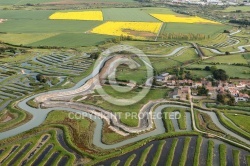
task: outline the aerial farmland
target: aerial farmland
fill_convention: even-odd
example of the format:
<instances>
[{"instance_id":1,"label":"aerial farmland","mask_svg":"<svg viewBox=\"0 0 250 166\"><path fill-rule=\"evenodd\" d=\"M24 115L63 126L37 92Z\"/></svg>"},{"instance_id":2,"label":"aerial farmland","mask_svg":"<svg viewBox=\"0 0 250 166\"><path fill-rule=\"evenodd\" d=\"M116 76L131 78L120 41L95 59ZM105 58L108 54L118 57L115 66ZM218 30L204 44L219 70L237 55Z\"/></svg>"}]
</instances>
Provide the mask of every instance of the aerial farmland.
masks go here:
<instances>
[{"instance_id":1,"label":"aerial farmland","mask_svg":"<svg viewBox=\"0 0 250 166\"><path fill-rule=\"evenodd\" d=\"M92 166L160 166L164 165L225 166L250 166L250 130L248 120L250 116L250 5L248 1L230 2L179 1L103 0L0 0L0 165L7 166L55 166L87 165Z\"/></svg>"}]
</instances>

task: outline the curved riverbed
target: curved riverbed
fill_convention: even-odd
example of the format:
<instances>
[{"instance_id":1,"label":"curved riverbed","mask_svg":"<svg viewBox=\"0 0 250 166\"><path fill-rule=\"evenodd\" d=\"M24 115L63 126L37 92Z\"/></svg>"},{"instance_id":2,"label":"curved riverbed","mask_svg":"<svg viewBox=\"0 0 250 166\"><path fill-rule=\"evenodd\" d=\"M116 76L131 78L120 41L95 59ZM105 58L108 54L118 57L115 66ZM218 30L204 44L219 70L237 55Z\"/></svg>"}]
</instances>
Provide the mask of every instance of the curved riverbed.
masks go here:
<instances>
[{"instance_id":1,"label":"curved riverbed","mask_svg":"<svg viewBox=\"0 0 250 166\"><path fill-rule=\"evenodd\" d=\"M58 92L62 92L74 90L80 87L85 84L88 80L92 78L99 73L99 69L103 66L105 62L111 58L111 56L106 58L101 59L97 66L90 75L86 77L80 81L73 87L69 89L65 90L58 90L40 94L35 95L27 98L20 102L18 105L20 108L32 114L33 118L28 122L11 130L4 132L0 133L0 140L11 137L39 126L44 122L49 112L53 110L63 110L71 112L80 113L84 112L75 109L65 108L60 107L45 109L39 109L33 108L27 105L26 102L34 98L43 94ZM93 144L101 148L106 149L110 149L120 147L124 145L138 141L144 139L148 137L158 135L166 132L162 120L158 118L154 119L155 129L151 131L123 141L112 145L103 144L101 140L102 134L103 120L98 117L93 115L86 112L86 116L93 120L96 124L96 127L94 131ZM211 117L215 124L220 128L225 131L230 135L234 136L240 140L250 144L250 141L249 141L226 129L219 121L216 115L212 113L208 113ZM185 106L176 105L172 104L165 104L160 106L155 109L155 113L161 112L163 108L168 107L174 107L189 108ZM191 128L191 117L188 113L188 130L192 129ZM207 111L204 112L207 113Z\"/></svg>"}]
</instances>

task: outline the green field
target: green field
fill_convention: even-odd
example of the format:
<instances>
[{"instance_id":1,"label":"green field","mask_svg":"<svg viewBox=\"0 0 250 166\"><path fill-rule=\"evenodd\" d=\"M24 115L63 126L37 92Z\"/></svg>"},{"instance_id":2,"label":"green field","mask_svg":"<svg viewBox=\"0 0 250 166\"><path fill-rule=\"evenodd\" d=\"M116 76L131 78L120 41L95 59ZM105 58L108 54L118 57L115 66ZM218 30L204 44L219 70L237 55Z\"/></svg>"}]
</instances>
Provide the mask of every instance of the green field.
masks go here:
<instances>
[{"instance_id":1,"label":"green field","mask_svg":"<svg viewBox=\"0 0 250 166\"><path fill-rule=\"evenodd\" d=\"M121 122L129 126L133 126L133 127L138 125L138 119L133 118L129 117L126 118L125 115L127 112L139 112L141 108L151 100L161 99L166 97L168 94L169 90L167 89L153 89L149 91L149 92L144 98L135 104L134 104L127 106L119 106L106 101L101 97L99 96L92 97L90 96L87 100L83 100L82 102L88 104L94 105L113 112L122 112L121 117ZM103 86L103 88L107 94L118 99L130 99L135 96L139 94L138 90L140 89L133 89L132 91L125 93L118 92L111 87L112 86ZM123 87L123 88L127 88L128 90L128 87ZM99 93L97 93L93 95L97 95ZM119 88L122 88L120 85Z\"/></svg>"},{"instance_id":2,"label":"green field","mask_svg":"<svg viewBox=\"0 0 250 166\"><path fill-rule=\"evenodd\" d=\"M235 6L237 7L233 6L231 6L229 7L224 10L221 11L226 12L235 12L236 10L240 10L244 12L250 11L250 7L248 6Z\"/></svg>"},{"instance_id":3,"label":"green field","mask_svg":"<svg viewBox=\"0 0 250 166\"><path fill-rule=\"evenodd\" d=\"M103 22L95 21L81 21L57 20L37 19L23 19L25 20L20 19L14 20L16 19L12 19L8 21L7 21L0 25L0 32L11 33L83 33L90 30L95 27L101 24Z\"/></svg>"},{"instance_id":4,"label":"green field","mask_svg":"<svg viewBox=\"0 0 250 166\"><path fill-rule=\"evenodd\" d=\"M41 4L51 2L60 2L64 1L65 2L64 0L10 0L12 1L6 0L0 0L0 5L23 5L28 3L35 4ZM108 2L119 3L123 3L134 2L134 0L95 0L95 2ZM91 0L84 0L84 2L94 2ZM76 2L81 2L81 0L77 0L74 2L78 3Z\"/></svg>"},{"instance_id":5,"label":"green field","mask_svg":"<svg viewBox=\"0 0 250 166\"><path fill-rule=\"evenodd\" d=\"M197 77L201 77L199 78L204 77L208 77L206 76L211 75L213 74L209 71L201 70L189 70L191 74L192 75Z\"/></svg>"},{"instance_id":6,"label":"green field","mask_svg":"<svg viewBox=\"0 0 250 166\"><path fill-rule=\"evenodd\" d=\"M191 33L196 34L213 35L218 33L222 33L224 29L230 29L231 27L226 25L222 25L206 24L196 24L178 23L164 23L164 25L161 31L161 33L181 33L186 34Z\"/></svg>"},{"instance_id":7,"label":"green field","mask_svg":"<svg viewBox=\"0 0 250 166\"><path fill-rule=\"evenodd\" d=\"M16 33L8 33L6 34L0 34L0 40L5 41L3 42L10 43L16 45L26 45L42 40L52 37L57 35L57 33L20 33L22 34Z\"/></svg>"},{"instance_id":8,"label":"green field","mask_svg":"<svg viewBox=\"0 0 250 166\"><path fill-rule=\"evenodd\" d=\"M232 113L226 113L225 116L229 118L234 123L242 129L248 132L250 132L250 121L248 121L248 120L250 116L248 115L238 115L236 116Z\"/></svg>"},{"instance_id":9,"label":"green field","mask_svg":"<svg viewBox=\"0 0 250 166\"><path fill-rule=\"evenodd\" d=\"M46 39L29 44L27 45L32 46L53 46L68 47L72 47L89 46L96 45L100 44L109 39L110 39L114 38L112 36L102 35L91 34L69 33L64 33Z\"/></svg>"},{"instance_id":10,"label":"green field","mask_svg":"<svg viewBox=\"0 0 250 166\"><path fill-rule=\"evenodd\" d=\"M152 14L177 14L169 8L143 8L142 10L147 13Z\"/></svg>"},{"instance_id":11,"label":"green field","mask_svg":"<svg viewBox=\"0 0 250 166\"><path fill-rule=\"evenodd\" d=\"M250 65L250 54L245 54L244 57L247 61Z\"/></svg>"},{"instance_id":12,"label":"green field","mask_svg":"<svg viewBox=\"0 0 250 166\"><path fill-rule=\"evenodd\" d=\"M0 4L3 5L23 5L29 3L34 4L38 4L50 2L54 2L63 1L61 0L14 0L8 1L4 0L0 0Z\"/></svg>"},{"instance_id":13,"label":"green field","mask_svg":"<svg viewBox=\"0 0 250 166\"><path fill-rule=\"evenodd\" d=\"M49 20L48 17L58 10L0 10L0 18L6 19L8 20L0 25L0 40L7 43L19 45L24 45L37 46L41 45L46 46L57 46L74 47L96 45L101 43L106 40L112 38L109 36L84 34L103 23L103 21L87 21L65 20ZM148 13L170 13L174 14L171 9L167 8L106 8L102 9L105 21L133 21L154 22L158 22L160 21L153 17ZM194 24L164 23L161 33L173 33L175 32L187 34L188 33L212 35L221 32L225 29L229 29L229 26L221 25L210 25ZM160 50L157 45L156 49L149 49L144 52L151 54L165 54L176 47L163 47ZM22 1L15 1L19 3L26 3L27 0ZM87 39L91 40L88 42L81 40L83 39ZM126 0L122 0L121 2L127 2ZM143 45L143 52L145 48L145 45ZM108 0L107 2L112 2L112 0ZM94 9L85 9L89 11ZM71 41L69 43L65 40Z\"/></svg>"},{"instance_id":14,"label":"green field","mask_svg":"<svg viewBox=\"0 0 250 166\"><path fill-rule=\"evenodd\" d=\"M108 9L103 9L104 20L107 21L130 21L147 22L158 22L160 21L156 19L148 14L149 13L144 12L139 8L110 8Z\"/></svg>"},{"instance_id":15,"label":"green field","mask_svg":"<svg viewBox=\"0 0 250 166\"><path fill-rule=\"evenodd\" d=\"M49 11L51 10L43 11L38 10L34 11L15 10L11 11L0 11L1 18L5 18L9 20L0 25L0 40L9 43L18 45L41 46L51 46L74 47L95 45L99 44L108 39L112 38L111 36L91 34L87 34L86 32L99 25L103 23L99 21L82 21L60 20L49 20L48 17L56 11Z\"/></svg>"},{"instance_id":16,"label":"green field","mask_svg":"<svg viewBox=\"0 0 250 166\"><path fill-rule=\"evenodd\" d=\"M215 66L219 69L222 69L226 71L227 74L231 77L248 78L250 78L250 75L246 73L249 73L250 72L250 68L245 66L241 66L227 65L217 65ZM188 68L199 68L203 69L207 66L209 65L203 64L196 64L188 66ZM190 70L198 73L200 73L201 71L197 70ZM203 75L204 74L209 72L204 71L204 73L202 70ZM209 71L210 75L212 74Z\"/></svg>"},{"instance_id":17,"label":"green field","mask_svg":"<svg viewBox=\"0 0 250 166\"><path fill-rule=\"evenodd\" d=\"M193 48L188 48L188 49L184 51L181 55L177 56L176 56L170 59L172 59L180 62L184 62L196 59L200 58L199 57Z\"/></svg>"},{"instance_id":18,"label":"green field","mask_svg":"<svg viewBox=\"0 0 250 166\"><path fill-rule=\"evenodd\" d=\"M0 18L2 18L10 20L17 20L21 19L22 20L26 19L29 20L47 20L51 14L52 14L56 11L50 10L0 10Z\"/></svg>"},{"instance_id":19,"label":"green field","mask_svg":"<svg viewBox=\"0 0 250 166\"><path fill-rule=\"evenodd\" d=\"M243 55L226 55L224 56L218 56L210 58L204 61L206 63L217 63L230 64L237 63L244 64L248 64L247 60L245 59Z\"/></svg>"}]
</instances>

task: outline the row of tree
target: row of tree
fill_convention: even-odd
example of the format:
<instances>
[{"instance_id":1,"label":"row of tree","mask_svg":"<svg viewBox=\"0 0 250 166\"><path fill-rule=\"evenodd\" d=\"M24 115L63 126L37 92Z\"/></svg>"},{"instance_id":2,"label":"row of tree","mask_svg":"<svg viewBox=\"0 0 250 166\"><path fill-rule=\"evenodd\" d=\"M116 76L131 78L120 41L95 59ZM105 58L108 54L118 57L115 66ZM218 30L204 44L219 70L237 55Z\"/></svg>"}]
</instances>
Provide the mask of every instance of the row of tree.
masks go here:
<instances>
[{"instance_id":1,"label":"row of tree","mask_svg":"<svg viewBox=\"0 0 250 166\"><path fill-rule=\"evenodd\" d=\"M233 23L247 26L250 25L250 20L231 20L228 22Z\"/></svg>"},{"instance_id":2,"label":"row of tree","mask_svg":"<svg viewBox=\"0 0 250 166\"><path fill-rule=\"evenodd\" d=\"M191 33L187 34L179 33L164 33L160 35L160 38L163 39L171 39L186 40L200 40L209 39L210 37L209 35L207 36L203 34L195 34Z\"/></svg>"}]
</instances>

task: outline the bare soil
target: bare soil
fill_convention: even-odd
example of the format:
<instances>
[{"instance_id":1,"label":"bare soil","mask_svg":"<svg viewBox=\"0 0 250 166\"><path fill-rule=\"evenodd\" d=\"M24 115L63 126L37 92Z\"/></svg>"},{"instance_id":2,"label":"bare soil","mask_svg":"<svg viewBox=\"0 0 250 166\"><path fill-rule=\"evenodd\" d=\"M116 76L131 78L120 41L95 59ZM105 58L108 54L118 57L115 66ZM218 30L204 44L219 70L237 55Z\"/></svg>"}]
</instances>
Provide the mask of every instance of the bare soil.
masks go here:
<instances>
[{"instance_id":1,"label":"bare soil","mask_svg":"<svg viewBox=\"0 0 250 166\"><path fill-rule=\"evenodd\" d=\"M136 31L128 29L124 29L123 32L125 32L129 34L130 35L141 37L149 38L154 37L156 37L156 34L151 32Z\"/></svg>"}]
</instances>

